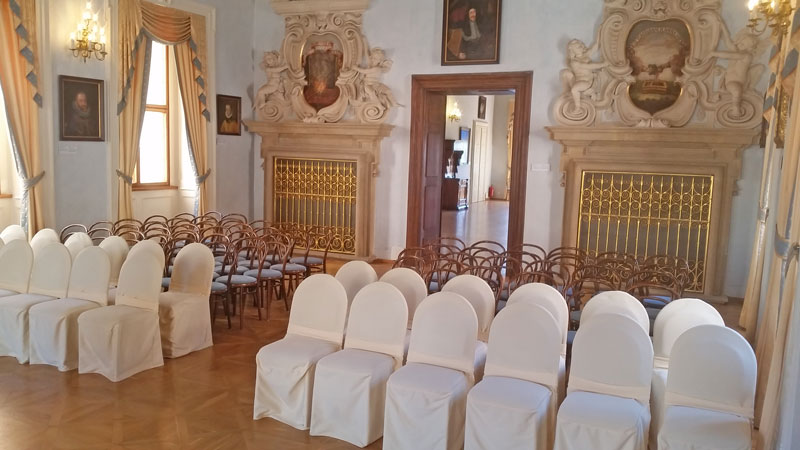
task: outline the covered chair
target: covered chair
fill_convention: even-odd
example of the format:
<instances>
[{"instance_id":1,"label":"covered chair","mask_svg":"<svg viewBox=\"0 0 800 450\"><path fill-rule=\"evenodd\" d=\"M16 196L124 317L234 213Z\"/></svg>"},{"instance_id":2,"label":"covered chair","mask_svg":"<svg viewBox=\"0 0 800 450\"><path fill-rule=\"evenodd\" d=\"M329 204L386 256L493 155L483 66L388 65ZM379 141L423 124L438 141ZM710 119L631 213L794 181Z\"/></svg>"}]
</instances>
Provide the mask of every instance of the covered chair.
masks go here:
<instances>
[{"instance_id":1,"label":"covered chair","mask_svg":"<svg viewBox=\"0 0 800 450\"><path fill-rule=\"evenodd\" d=\"M15 240L5 245L0 248L0 298L7 296L28 292L29 284L33 262L33 252L30 246L26 240Z\"/></svg>"},{"instance_id":2,"label":"covered chair","mask_svg":"<svg viewBox=\"0 0 800 450\"><path fill-rule=\"evenodd\" d=\"M756 359L752 349L746 340L734 330L716 325L700 325L685 332L679 337L672 348L665 400L666 406L662 427L658 435L658 450L749 450L751 446L751 437L757 369Z\"/></svg>"},{"instance_id":3,"label":"covered chair","mask_svg":"<svg viewBox=\"0 0 800 450\"><path fill-rule=\"evenodd\" d=\"M621 291L605 291L595 295L587 302L582 311L580 322L581 326L588 322L597 315L611 313L615 313L624 315L630 318L640 325L646 333L650 333L650 320L647 311L640 301L631 295Z\"/></svg>"},{"instance_id":4,"label":"covered chair","mask_svg":"<svg viewBox=\"0 0 800 450\"><path fill-rule=\"evenodd\" d=\"M27 242L27 233L20 225L16 224L12 224L5 227L1 233L0 231L0 238L3 242L7 244L14 240L23 240Z\"/></svg>"},{"instance_id":5,"label":"covered chair","mask_svg":"<svg viewBox=\"0 0 800 450\"><path fill-rule=\"evenodd\" d=\"M670 357L675 341L686 331L696 326L709 324L725 327L724 321L720 314L715 308L704 301L699 299L686 298L675 300L667 304L656 318L653 329L654 365L651 389L651 411L650 444L653 449L657 448L657 437L663 420L664 404Z\"/></svg>"},{"instance_id":6,"label":"covered chair","mask_svg":"<svg viewBox=\"0 0 800 450\"><path fill-rule=\"evenodd\" d=\"M30 244L34 253L35 254L47 245L53 243L61 243L58 233L52 229L48 228L44 228L37 232L33 237L30 242Z\"/></svg>"},{"instance_id":7,"label":"covered chair","mask_svg":"<svg viewBox=\"0 0 800 450\"><path fill-rule=\"evenodd\" d=\"M30 286L27 293L23 293L0 298L0 356L15 356L20 364L28 362L29 356L29 309L36 304L53 300L66 296L69 282L71 266L71 259L68 251L65 246L59 243L52 243L43 248L34 258L33 267L30 277Z\"/></svg>"},{"instance_id":8,"label":"covered chair","mask_svg":"<svg viewBox=\"0 0 800 450\"><path fill-rule=\"evenodd\" d=\"M467 393L474 383L474 359L478 319L470 303L459 294L452 292L440 292L427 297L417 308L406 365L391 375L387 384L383 447L387 449L425 449L429 450L450 449L459 449L463 446Z\"/></svg>"},{"instance_id":9,"label":"covered chair","mask_svg":"<svg viewBox=\"0 0 800 450\"><path fill-rule=\"evenodd\" d=\"M193 243L185 246L178 252L173 269L169 291L159 294L159 315L163 356L170 358L176 358L213 345L209 303L214 264L213 254L209 248L199 243Z\"/></svg>"},{"instance_id":10,"label":"covered chair","mask_svg":"<svg viewBox=\"0 0 800 450\"><path fill-rule=\"evenodd\" d=\"M108 304L114 304L119 276L122 265L126 258L130 249L127 242L122 238L118 236L108 236L98 245L107 253L110 264L110 271L108 291L107 295L108 299Z\"/></svg>"},{"instance_id":11,"label":"covered chair","mask_svg":"<svg viewBox=\"0 0 800 450\"><path fill-rule=\"evenodd\" d=\"M485 377L468 393L465 440L465 450L522 449L549 450L552 446L558 400L560 347L563 332L555 319L544 307L519 301L508 305L500 312L494 321L490 333Z\"/></svg>"},{"instance_id":12,"label":"covered chair","mask_svg":"<svg viewBox=\"0 0 800 450\"><path fill-rule=\"evenodd\" d=\"M378 280L377 274L372 266L363 261L354 260L344 264L336 273L335 277L344 287L347 293L348 301L348 305L352 302L359 290L365 286Z\"/></svg>"},{"instance_id":13,"label":"covered chair","mask_svg":"<svg viewBox=\"0 0 800 450\"><path fill-rule=\"evenodd\" d=\"M478 276L467 274L458 275L447 281L441 292L453 292L462 296L474 307L478 320L478 332L474 358L474 372L476 381L480 381L483 375L487 349L487 342L491 324L495 314L495 295L488 283Z\"/></svg>"},{"instance_id":14,"label":"covered chair","mask_svg":"<svg viewBox=\"0 0 800 450\"><path fill-rule=\"evenodd\" d=\"M116 297L115 305L86 311L78 317L79 333L79 373L98 373L115 382L120 381L142 371L163 365L158 312L158 298L161 288L161 278L164 263L163 254L159 257L149 252L130 253L122 267Z\"/></svg>"},{"instance_id":15,"label":"covered chair","mask_svg":"<svg viewBox=\"0 0 800 450\"><path fill-rule=\"evenodd\" d=\"M87 233L83 232L72 233L66 240L64 244L67 248L73 260L81 250L87 247L93 246L93 242L91 238Z\"/></svg>"},{"instance_id":16,"label":"covered chair","mask_svg":"<svg viewBox=\"0 0 800 450\"><path fill-rule=\"evenodd\" d=\"M385 282L390 284L397 288L403 295L407 304L408 312L408 321L407 328L412 329L413 316L419 303L428 295L426 284L424 280L418 273L413 270L408 268L399 267L387 271L380 279L381 282Z\"/></svg>"},{"instance_id":17,"label":"covered chair","mask_svg":"<svg viewBox=\"0 0 800 450\"><path fill-rule=\"evenodd\" d=\"M56 367L61 371L78 369L78 318L83 312L106 306L110 267L109 258L103 249L94 246L83 249L78 255L73 263L66 297L55 301L41 303L33 306L29 311L30 347L30 364L48 364Z\"/></svg>"},{"instance_id":18,"label":"covered chair","mask_svg":"<svg viewBox=\"0 0 800 450\"><path fill-rule=\"evenodd\" d=\"M573 345L567 396L558 412L554 450L592 449L597 450L646 450L650 420L649 399L653 360L653 351L649 336L635 320L621 314L608 313L597 315L578 329Z\"/></svg>"},{"instance_id":19,"label":"covered chair","mask_svg":"<svg viewBox=\"0 0 800 450\"><path fill-rule=\"evenodd\" d=\"M254 405L254 419L270 417L301 430L309 429L314 376L317 362L322 358L341 349L348 306L347 293L344 288L334 277L324 274L315 274L304 280L297 288L291 308L287 333L284 338L261 348L256 356L257 372Z\"/></svg>"},{"instance_id":20,"label":"covered chair","mask_svg":"<svg viewBox=\"0 0 800 450\"><path fill-rule=\"evenodd\" d=\"M354 299L350 309L347 333L343 350L324 357L317 364L314 382L310 434L329 436L363 447L380 438L383 434L386 383L390 375L402 366L408 309L405 299L400 291L389 283L375 282L361 289Z\"/></svg>"}]
</instances>

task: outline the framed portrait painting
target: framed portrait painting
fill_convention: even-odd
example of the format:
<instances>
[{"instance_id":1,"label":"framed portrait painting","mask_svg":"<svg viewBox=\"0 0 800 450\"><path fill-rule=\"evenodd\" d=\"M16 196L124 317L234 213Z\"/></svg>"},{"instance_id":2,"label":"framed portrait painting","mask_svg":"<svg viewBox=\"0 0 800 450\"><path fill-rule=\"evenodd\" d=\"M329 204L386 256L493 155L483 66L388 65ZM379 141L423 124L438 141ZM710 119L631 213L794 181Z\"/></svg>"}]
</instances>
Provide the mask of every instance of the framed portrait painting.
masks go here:
<instances>
[{"instance_id":1,"label":"framed portrait painting","mask_svg":"<svg viewBox=\"0 0 800 450\"><path fill-rule=\"evenodd\" d=\"M222 135L241 135L241 97L222 95L217 95L217 134Z\"/></svg>"},{"instance_id":2,"label":"framed portrait painting","mask_svg":"<svg viewBox=\"0 0 800 450\"><path fill-rule=\"evenodd\" d=\"M501 0L443 0L444 7L443 20L442 54L441 61L442 65L497 64L499 60L501 14Z\"/></svg>"},{"instance_id":3,"label":"framed portrait painting","mask_svg":"<svg viewBox=\"0 0 800 450\"><path fill-rule=\"evenodd\" d=\"M100 80L59 75L59 136L61 141L104 141L104 125L105 120L104 101L104 81Z\"/></svg>"},{"instance_id":4,"label":"framed portrait painting","mask_svg":"<svg viewBox=\"0 0 800 450\"><path fill-rule=\"evenodd\" d=\"M478 108L477 115L478 119L480 119L485 120L486 116L486 106L487 98L484 96L479 96L478 99Z\"/></svg>"}]
</instances>

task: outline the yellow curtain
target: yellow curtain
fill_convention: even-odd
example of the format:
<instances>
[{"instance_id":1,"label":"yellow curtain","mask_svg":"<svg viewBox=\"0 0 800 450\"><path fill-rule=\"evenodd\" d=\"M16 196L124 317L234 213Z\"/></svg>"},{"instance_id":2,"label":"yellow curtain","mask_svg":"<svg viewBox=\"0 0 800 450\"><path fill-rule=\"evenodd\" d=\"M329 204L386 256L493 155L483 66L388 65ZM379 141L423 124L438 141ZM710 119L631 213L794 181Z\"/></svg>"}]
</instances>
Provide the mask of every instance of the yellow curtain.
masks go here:
<instances>
[{"instance_id":1,"label":"yellow curtain","mask_svg":"<svg viewBox=\"0 0 800 450\"><path fill-rule=\"evenodd\" d=\"M36 186L45 174L41 169L39 138L39 110L42 101L37 89L38 77L38 62L36 52L37 48L35 22L35 0L0 0L0 70L0 83L3 89L9 126L12 137L15 162L24 188L21 209L21 225L26 228L30 238L45 225L41 205L41 194Z\"/></svg>"}]
</instances>

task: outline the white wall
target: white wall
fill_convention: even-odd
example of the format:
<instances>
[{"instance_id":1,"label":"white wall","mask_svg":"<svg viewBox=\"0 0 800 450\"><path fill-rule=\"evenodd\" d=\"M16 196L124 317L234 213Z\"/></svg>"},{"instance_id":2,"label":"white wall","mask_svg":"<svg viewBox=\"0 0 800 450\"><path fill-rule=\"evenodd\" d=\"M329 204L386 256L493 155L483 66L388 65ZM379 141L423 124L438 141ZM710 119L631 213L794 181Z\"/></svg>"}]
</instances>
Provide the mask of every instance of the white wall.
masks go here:
<instances>
[{"instance_id":1,"label":"white wall","mask_svg":"<svg viewBox=\"0 0 800 450\"><path fill-rule=\"evenodd\" d=\"M492 154L491 185L495 187L494 198L505 199L507 184L508 150L508 136L509 104L514 100L514 96L507 95L495 96L494 107Z\"/></svg>"}]
</instances>

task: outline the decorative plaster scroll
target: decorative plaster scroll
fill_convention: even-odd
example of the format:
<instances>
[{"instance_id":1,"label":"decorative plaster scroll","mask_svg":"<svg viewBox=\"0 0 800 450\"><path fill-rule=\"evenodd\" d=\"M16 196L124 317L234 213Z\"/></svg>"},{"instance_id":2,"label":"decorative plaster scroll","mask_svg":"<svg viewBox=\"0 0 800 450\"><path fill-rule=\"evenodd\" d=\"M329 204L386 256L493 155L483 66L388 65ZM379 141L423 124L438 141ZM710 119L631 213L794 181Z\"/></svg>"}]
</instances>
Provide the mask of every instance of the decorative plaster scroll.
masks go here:
<instances>
[{"instance_id":1,"label":"decorative plaster scroll","mask_svg":"<svg viewBox=\"0 0 800 450\"><path fill-rule=\"evenodd\" d=\"M369 48L362 30L362 13L368 3L362 0L358 2L331 2L332 7L324 11L297 9L303 2L289 2L273 1L273 5L279 13L285 11L279 5L292 6L285 14L285 37L280 51L265 52L262 66L268 80L257 92L254 107L260 120L270 122L298 119L307 123L330 123L342 121L350 113L359 123L384 123L391 108L398 105L391 91L381 80L382 74L390 70L392 63L381 48ZM316 58L315 75L310 70L312 58ZM327 84L320 79L319 73L329 76ZM352 10L343 9L360 7L364 8ZM346 5L340 9L332 6Z\"/></svg>"},{"instance_id":2,"label":"decorative plaster scroll","mask_svg":"<svg viewBox=\"0 0 800 450\"><path fill-rule=\"evenodd\" d=\"M764 71L764 65L753 63L769 42L760 40L745 28L732 37L721 17L721 2L717 0L605 0L604 17L595 43L588 47L577 39L568 44L568 67L560 72L565 92L553 105L553 114L558 123L569 126L623 125L649 128L680 127L690 124L718 128L753 128L760 125L763 96L755 87Z\"/></svg>"}]
</instances>

